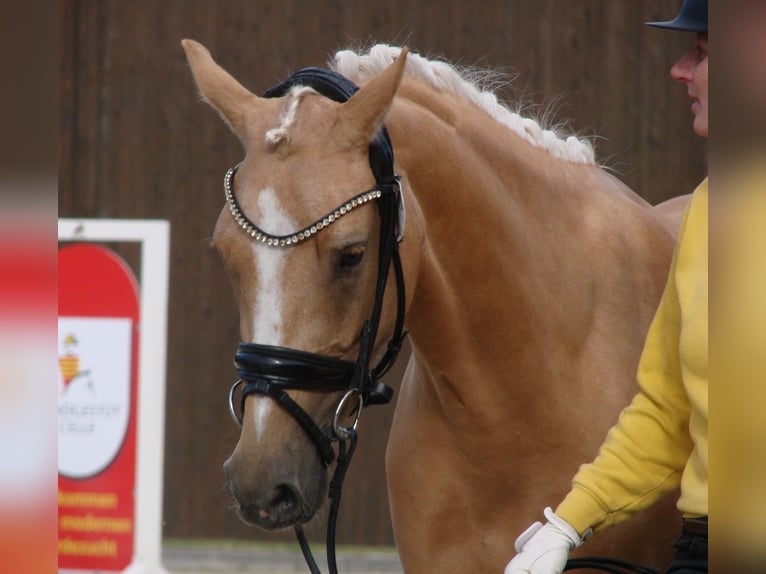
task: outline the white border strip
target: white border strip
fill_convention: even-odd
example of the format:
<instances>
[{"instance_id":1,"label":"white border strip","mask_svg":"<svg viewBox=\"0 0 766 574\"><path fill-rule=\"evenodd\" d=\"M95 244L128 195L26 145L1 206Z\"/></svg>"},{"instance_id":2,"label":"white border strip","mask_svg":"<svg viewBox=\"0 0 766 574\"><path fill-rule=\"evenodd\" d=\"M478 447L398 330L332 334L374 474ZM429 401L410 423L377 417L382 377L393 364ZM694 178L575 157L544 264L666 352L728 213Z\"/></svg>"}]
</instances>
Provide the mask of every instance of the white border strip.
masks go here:
<instances>
[{"instance_id":1,"label":"white border strip","mask_svg":"<svg viewBox=\"0 0 766 574\"><path fill-rule=\"evenodd\" d=\"M134 556L124 574L167 574L161 563L163 462L164 450L166 371L167 315L169 263L170 223L164 220L58 219L58 240L68 242L141 242L139 345L136 478L134 541Z\"/></svg>"}]
</instances>

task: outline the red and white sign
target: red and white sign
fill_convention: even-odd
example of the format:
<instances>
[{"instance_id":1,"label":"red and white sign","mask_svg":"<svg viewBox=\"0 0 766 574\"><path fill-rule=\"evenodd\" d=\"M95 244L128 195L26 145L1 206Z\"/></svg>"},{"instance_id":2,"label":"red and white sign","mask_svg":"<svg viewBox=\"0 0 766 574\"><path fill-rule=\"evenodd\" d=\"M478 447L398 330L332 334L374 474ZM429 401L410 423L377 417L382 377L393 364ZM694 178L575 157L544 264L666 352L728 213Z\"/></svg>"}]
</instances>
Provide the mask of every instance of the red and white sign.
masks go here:
<instances>
[{"instance_id":1,"label":"red and white sign","mask_svg":"<svg viewBox=\"0 0 766 574\"><path fill-rule=\"evenodd\" d=\"M58 494L59 522L58 552L60 569L107 571L124 571L133 559L136 504L136 442L138 393L139 297L136 279L128 265L112 251L94 244L76 244L59 249L58 276L59 307L58 456L59 481Z\"/></svg>"}]
</instances>

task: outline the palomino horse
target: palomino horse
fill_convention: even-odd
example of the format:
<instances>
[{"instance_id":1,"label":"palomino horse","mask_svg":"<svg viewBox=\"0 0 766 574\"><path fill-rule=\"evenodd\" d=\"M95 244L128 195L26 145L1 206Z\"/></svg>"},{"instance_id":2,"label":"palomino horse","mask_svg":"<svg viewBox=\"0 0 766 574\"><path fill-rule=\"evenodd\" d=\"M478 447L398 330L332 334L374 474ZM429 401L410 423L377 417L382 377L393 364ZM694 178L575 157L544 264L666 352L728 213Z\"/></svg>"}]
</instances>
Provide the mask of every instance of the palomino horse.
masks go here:
<instances>
[{"instance_id":1,"label":"palomino horse","mask_svg":"<svg viewBox=\"0 0 766 574\"><path fill-rule=\"evenodd\" d=\"M374 206L361 204L292 242L289 237L375 185L367 150L385 120L395 154L395 171L401 178L407 217L401 256L406 284L406 325L410 330L412 353L400 391L387 449L386 463L393 527L403 566L408 573L499 573L512 555L514 538L548 506L559 502L579 464L591 460L616 416L635 392L634 377L644 337L662 291L674 242L674 225L596 164L589 143L543 129L536 120L515 114L448 65L381 45L364 54L338 52L333 67L362 88L344 104L333 101L309 87L293 86L280 98L257 98L217 65L203 46L187 39L183 44L199 89L243 143L247 155L227 187L240 205L222 210L213 239L233 283L239 305L242 342L283 347L351 362L358 355L360 326L370 316L376 283L380 219ZM244 401L243 430L224 471L244 521L272 530L306 522L315 514L327 491L327 472L308 432L270 397L251 395ZM595 537L585 546L589 554L608 554L654 565L662 558L676 529L670 505L660 505L625 524ZM287 393L323 430L330 427L343 391L320 393L305 388ZM396 288L386 290L375 352L379 357L395 328ZM288 237L279 243L265 237Z\"/></svg>"}]
</instances>

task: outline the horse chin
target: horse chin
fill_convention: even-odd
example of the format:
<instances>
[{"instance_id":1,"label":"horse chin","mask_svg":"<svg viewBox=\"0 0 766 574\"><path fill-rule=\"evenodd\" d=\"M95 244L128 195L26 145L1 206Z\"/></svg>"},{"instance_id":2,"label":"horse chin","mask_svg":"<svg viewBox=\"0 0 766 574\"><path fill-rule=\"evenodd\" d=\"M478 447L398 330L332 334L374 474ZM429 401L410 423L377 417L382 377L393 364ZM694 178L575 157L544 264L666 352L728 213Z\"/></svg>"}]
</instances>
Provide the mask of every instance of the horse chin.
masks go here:
<instances>
[{"instance_id":1,"label":"horse chin","mask_svg":"<svg viewBox=\"0 0 766 574\"><path fill-rule=\"evenodd\" d=\"M311 519L311 516L282 516L262 515L263 511L251 505L246 507L240 507L238 511L238 515L241 521L247 525L256 527L266 531L276 531L285 530L307 522Z\"/></svg>"}]
</instances>

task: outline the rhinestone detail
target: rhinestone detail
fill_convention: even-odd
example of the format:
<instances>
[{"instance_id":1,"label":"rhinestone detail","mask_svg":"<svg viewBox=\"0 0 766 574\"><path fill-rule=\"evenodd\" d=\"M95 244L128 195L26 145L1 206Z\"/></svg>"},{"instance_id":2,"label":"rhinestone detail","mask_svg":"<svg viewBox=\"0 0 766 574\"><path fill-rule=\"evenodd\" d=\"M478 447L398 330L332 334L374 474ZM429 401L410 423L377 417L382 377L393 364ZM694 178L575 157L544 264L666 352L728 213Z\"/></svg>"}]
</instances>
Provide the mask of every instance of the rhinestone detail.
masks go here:
<instances>
[{"instance_id":1,"label":"rhinestone detail","mask_svg":"<svg viewBox=\"0 0 766 574\"><path fill-rule=\"evenodd\" d=\"M272 235L262 230L249 220L241 208L235 196L232 183L239 165L228 169L224 178L224 187L226 200L231 214L240 228L257 241L273 247L291 247L309 239L355 209L381 197L383 193L382 189L376 188L363 192L352 198L345 203L308 226L292 234L282 236Z\"/></svg>"}]
</instances>

